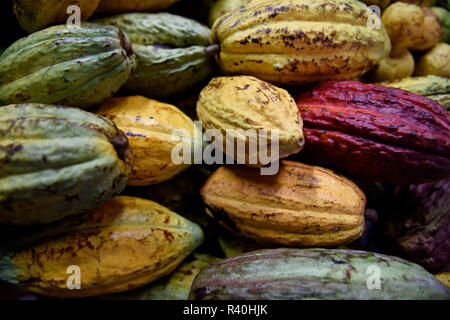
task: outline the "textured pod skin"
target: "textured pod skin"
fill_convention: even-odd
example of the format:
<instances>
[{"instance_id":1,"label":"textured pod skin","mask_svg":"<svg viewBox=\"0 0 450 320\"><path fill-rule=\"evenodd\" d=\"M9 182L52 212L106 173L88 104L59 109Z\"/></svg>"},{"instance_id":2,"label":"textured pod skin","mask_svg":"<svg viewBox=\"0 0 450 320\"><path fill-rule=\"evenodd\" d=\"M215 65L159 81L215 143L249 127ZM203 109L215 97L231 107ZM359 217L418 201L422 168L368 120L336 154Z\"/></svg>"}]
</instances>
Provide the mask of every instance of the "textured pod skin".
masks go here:
<instances>
[{"instance_id":1,"label":"textured pod skin","mask_svg":"<svg viewBox=\"0 0 450 320\"><path fill-rule=\"evenodd\" d=\"M82 14L81 19L86 20L94 13L100 2L100 0L63 0L64 1L56 0L14 0L14 12L22 28L29 33L35 32L48 26L57 24L64 23L68 20L69 15L67 12L69 6L74 5L79 7Z\"/></svg>"},{"instance_id":2,"label":"textured pod skin","mask_svg":"<svg viewBox=\"0 0 450 320\"><path fill-rule=\"evenodd\" d=\"M429 99L436 101L448 110L450 107L450 78L436 76L434 75L430 75L426 76L414 77L405 78L397 81L385 82L379 84L388 87L393 87L405 90L427 97Z\"/></svg>"},{"instance_id":3,"label":"textured pod skin","mask_svg":"<svg viewBox=\"0 0 450 320\"><path fill-rule=\"evenodd\" d=\"M277 244L302 247L321 246L333 246L349 243L361 236L364 226L365 195L353 182L328 170L291 161L281 161L278 174L273 176L262 176L257 168L251 169L244 166L222 166L212 174L200 191L201 196L208 208L207 213L216 216L223 225L236 232L262 243Z\"/></svg>"},{"instance_id":4,"label":"textured pod skin","mask_svg":"<svg viewBox=\"0 0 450 320\"><path fill-rule=\"evenodd\" d=\"M201 91L197 105L197 115L205 129L220 130L228 141L236 141L234 150L227 150L224 139L218 139L216 146L225 151L225 153L238 159L241 155L237 147L240 141L245 144L245 164L261 165L261 153L267 152L268 157L273 143L272 131L279 130L279 158L284 158L292 154L298 153L303 148L304 142L302 127L302 119L293 99L287 91L251 76L214 77L207 86ZM249 147L251 143L260 137L259 129L264 129L267 134L267 150L261 149L255 153L250 153ZM245 130L255 130L251 137L245 135ZM244 131L236 131L240 129Z\"/></svg>"},{"instance_id":5,"label":"textured pod skin","mask_svg":"<svg viewBox=\"0 0 450 320\"><path fill-rule=\"evenodd\" d=\"M53 222L66 216L82 213L110 199L124 189L131 173L131 153L126 136L108 119L73 108L34 104L4 106L0 108L0 224L15 224L22 225Z\"/></svg>"},{"instance_id":6,"label":"textured pod skin","mask_svg":"<svg viewBox=\"0 0 450 320\"><path fill-rule=\"evenodd\" d=\"M138 198L119 196L81 216L69 218L47 226L23 241L19 241L13 249L8 249L0 259L0 279L39 294L60 297L82 297L113 293L132 289L156 280L170 273L193 251L203 242L203 234L200 227L155 202ZM81 290L71 290L67 288L67 266L79 265L81 277Z\"/></svg>"},{"instance_id":7,"label":"textured pod skin","mask_svg":"<svg viewBox=\"0 0 450 320\"><path fill-rule=\"evenodd\" d=\"M128 13L97 20L98 23L113 25L118 27L130 37L136 56L137 68L123 88L131 94L139 94L151 97L164 97L179 94L189 89L209 76L212 71L211 57L205 52L205 47L209 45L210 31L207 27L191 19L167 13Z\"/></svg>"},{"instance_id":8,"label":"textured pod skin","mask_svg":"<svg viewBox=\"0 0 450 320\"><path fill-rule=\"evenodd\" d=\"M237 299L258 300L300 300L304 299L329 300L387 300L418 299L423 300L450 299L450 289L420 266L399 258L363 251L323 249L268 249L255 251L226 259L205 268L198 274L193 283L189 297L190 299L217 300ZM381 290L368 289L368 271L371 265L379 268L381 276Z\"/></svg>"},{"instance_id":9,"label":"textured pod skin","mask_svg":"<svg viewBox=\"0 0 450 320\"><path fill-rule=\"evenodd\" d=\"M172 162L172 150L180 143L187 146L183 149L191 150L193 140L184 140L183 138L171 139L176 130L186 130L193 138L194 134L194 122L175 106L140 96L129 96L109 99L101 106L97 113L111 120L127 135L135 160L132 174L129 181L129 185L136 186L155 184L169 180L190 166L189 164L176 164Z\"/></svg>"},{"instance_id":10,"label":"textured pod skin","mask_svg":"<svg viewBox=\"0 0 450 320\"><path fill-rule=\"evenodd\" d=\"M309 88L297 97L297 103L304 121L305 145L302 155L318 164L335 169L342 173L372 182L389 182L395 184L417 184L444 178L450 176L450 115L436 102L407 91L353 81L329 82Z\"/></svg>"},{"instance_id":11,"label":"textured pod skin","mask_svg":"<svg viewBox=\"0 0 450 320\"><path fill-rule=\"evenodd\" d=\"M198 254L194 253L194 259L183 263L179 267L176 271L172 273L169 277L135 290L122 293L106 297L109 299L117 299L121 300L125 299L136 300L187 300L189 295L190 289L195 276L205 267L219 261L220 259L207 254Z\"/></svg>"},{"instance_id":12,"label":"textured pod skin","mask_svg":"<svg viewBox=\"0 0 450 320\"><path fill-rule=\"evenodd\" d=\"M101 0L100 4L96 11L99 13L118 13L138 11L160 11L166 9L179 0Z\"/></svg>"},{"instance_id":13,"label":"textured pod skin","mask_svg":"<svg viewBox=\"0 0 450 320\"><path fill-rule=\"evenodd\" d=\"M428 269L438 269L450 265L450 239L449 235L450 225L450 179L435 182L414 186L410 186L405 190L400 190L397 195L397 202L389 216L387 228L387 235L393 239L400 250L400 254L409 260L419 264Z\"/></svg>"},{"instance_id":14,"label":"textured pod skin","mask_svg":"<svg viewBox=\"0 0 450 320\"><path fill-rule=\"evenodd\" d=\"M32 34L15 42L0 57L0 104L30 103L59 104L84 108L88 108L99 104L114 94L128 79L135 63L135 57L128 39L118 28L111 26L98 26L86 24L79 28L70 28L64 25L51 27Z\"/></svg>"},{"instance_id":15,"label":"textured pod skin","mask_svg":"<svg viewBox=\"0 0 450 320\"><path fill-rule=\"evenodd\" d=\"M388 56L391 48L389 37L378 17L362 2L354 0L297 0L255 0L217 19L212 28L212 42L220 43L221 51L217 59L220 66L226 73L252 75L264 80L280 84L303 84L326 80L350 80L362 75L380 61ZM380 28L368 28L369 22L380 26Z\"/></svg>"}]
</instances>

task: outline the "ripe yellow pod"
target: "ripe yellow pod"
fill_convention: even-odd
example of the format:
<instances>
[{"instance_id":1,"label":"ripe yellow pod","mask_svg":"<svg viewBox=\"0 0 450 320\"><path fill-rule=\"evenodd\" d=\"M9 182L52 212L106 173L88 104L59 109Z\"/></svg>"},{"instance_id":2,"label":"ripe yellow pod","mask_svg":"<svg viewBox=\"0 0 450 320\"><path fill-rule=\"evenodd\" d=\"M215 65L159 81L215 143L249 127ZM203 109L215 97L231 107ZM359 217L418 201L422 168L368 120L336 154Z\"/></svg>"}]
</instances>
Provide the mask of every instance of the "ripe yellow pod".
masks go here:
<instances>
[{"instance_id":1,"label":"ripe yellow pod","mask_svg":"<svg viewBox=\"0 0 450 320\"><path fill-rule=\"evenodd\" d=\"M303 126L301 115L294 100L286 90L274 86L267 82L258 79L252 76L230 76L226 77L216 77L201 91L197 105L197 115L205 129L216 130L220 131L224 136L223 140L215 141L218 148L224 150L227 155L237 160L242 159L237 163L244 164L250 165L259 166L265 164L263 158L267 156L273 161L299 152L304 147ZM256 142L262 147L257 150L252 150L251 143L256 146ZM240 145L245 145L245 150L236 148ZM262 140L263 134L267 134L267 141ZM225 145L225 138L227 143L237 141L231 145ZM278 139L273 135L278 132ZM276 143L278 143L278 150L276 150ZM278 151L278 155L272 151ZM249 134L245 134L246 130Z\"/></svg>"},{"instance_id":2,"label":"ripe yellow pod","mask_svg":"<svg viewBox=\"0 0 450 320\"><path fill-rule=\"evenodd\" d=\"M172 151L179 143L187 146L182 149L191 150L192 141L181 137L177 138L173 135L176 130L187 130L192 138L194 137L194 124L192 120L175 106L140 96L131 96L110 99L101 106L97 113L111 120L127 135L135 160L135 164L128 185L137 186L154 184L169 180L190 166L186 163L176 164L172 161Z\"/></svg>"},{"instance_id":3,"label":"ripe yellow pod","mask_svg":"<svg viewBox=\"0 0 450 320\"><path fill-rule=\"evenodd\" d=\"M408 49L403 49L400 53L394 56L390 56L383 60L373 69L367 74L371 82L391 81L406 78L412 76L414 72L415 64L414 58Z\"/></svg>"},{"instance_id":4,"label":"ripe yellow pod","mask_svg":"<svg viewBox=\"0 0 450 320\"><path fill-rule=\"evenodd\" d=\"M224 72L232 74L248 74L270 82L292 85L309 83L326 80L350 80L360 76L390 54L391 46L389 36L378 16L363 3L356 0L253 0L216 20L212 28L212 42L220 44L220 52L217 60Z\"/></svg>"},{"instance_id":5,"label":"ripe yellow pod","mask_svg":"<svg viewBox=\"0 0 450 320\"><path fill-rule=\"evenodd\" d=\"M200 227L166 208L152 201L133 197L119 196L80 216L72 217L43 227L35 233L21 238L18 242L13 243L0 258L0 279L39 294L60 297L84 297L126 291L159 279L175 270L180 263L203 242L203 233Z\"/></svg>"},{"instance_id":6,"label":"ripe yellow pod","mask_svg":"<svg viewBox=\"0 0 450 320\"><path fill-rule=\"evenodd\" d=\"M364 216L366 199L364 193L351 181L329 170L296 162L283 160L280 164L280 169L277 175L271 176L261 176L259 170L242 166L223 166L213 173L201 190L201 195L207 207L207 213L217 218L224 226L233 231L262 243L302 247L325 246L334 246L346 244L360 237L364 228Z\"/></svg>"}]
</instances>

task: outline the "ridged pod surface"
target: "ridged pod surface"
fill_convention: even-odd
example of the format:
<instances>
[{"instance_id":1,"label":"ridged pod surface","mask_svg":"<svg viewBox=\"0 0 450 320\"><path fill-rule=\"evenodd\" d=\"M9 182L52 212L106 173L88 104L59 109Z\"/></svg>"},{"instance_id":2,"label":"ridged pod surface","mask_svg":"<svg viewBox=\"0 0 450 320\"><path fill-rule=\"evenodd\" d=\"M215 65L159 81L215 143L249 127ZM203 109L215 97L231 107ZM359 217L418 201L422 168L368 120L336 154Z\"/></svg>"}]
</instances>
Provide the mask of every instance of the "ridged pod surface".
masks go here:
<instances>
[{"instance_id":1,"label":"ridged pod surface","mask_svg":"<svg viewBox=\"0 0 450 320\"><path fill-rule=\"evenodd\" d=\"M194 133L194 123L190 118L174 106L140 96L112 98L106 101L100 108L97 113L113 121L127 136L134 155L134 166L128 185L138 186L154 184L169 180L190 166L189 164L175 164L172 160L172 151L178 144L183 144L183 149L191 151ZM182 138L173 139L176 130L185 130L192 136L189 141Z\"/></svg>"},{"instance_id":2,"label":"ridged pod surface","mask_svg":"<svg viewBox=\"0 0 450 320\"><path fill-rule=\"evenodd\" d=\"M86 20L93 14L100 2L100 0L14 0L14 12L18 20L21 27L26 31L30 33L35 32L45 27L66 22L69 16L76 12L71 11L67 12L70 6L75 5L79 7L82 19Z\"/></svg>"},{"instance_id":3,"label":"ridged pod surface","mask_svg":"<svg viewBox=\"0 0 450 320\"><path fill-rule=\"evenodd\" d=\"M212 174L200 191L202 197L207 207L208 214L215 216L223 225L233 231L262 243L277 244L302 247L321 246L333 246L348 243L360 237L364 228L365 195L353 182L328 170L291 161L281 161L278 174L271 176L262 176L257 168L252 169L244 166L222 166Z\"/></svg>"},{"instance_id":4,"label":"ridged pod surface","mask_svg":"<svg viewBox=\"0 0 450 320\"><path fill-rule=\"evenodd\" d=\"M39 294L60 297L84 297L126 291L156 280L170 273L193 251L203 242L203 231L195 224L162 206L154 202L138 198L119 196L81 216L68 218L40 229L35 233L23 238L6 249L0 259L0 279ZM68 266L79 266L81 288L70 290L67 285L70 274L66 273Z\"/></svg>"},{"instance_id":5,"label":"ridged pod surface","mask_svg":"<svg viewBox=\"0 0 450 320\"><path fill-rule=\"evenodd\" d=\"M192 286L189 298L200 300L231 300L235 299L258 300L300 300L305 299L328 300L397 300L401 299L440 300L450 299L450 289L420 266L396 257L361 251L329 249L268 249L255 251L220 261L205 268L196 277ZM380 273L380 290L376 290L376 283L370 280L370 276L376 273L377 267Z\"/></svg>"},{"instance_id":6,"label":"ridged pod surface","mask_svg":"<svg viewBox=\"0 0 450 320\"><path fill-rule=\"evenodd\" d=\"M440 268L444 268L450 264L450 239L449 235L450 227L450 179L446 179L430 183L410 186L398 192L396 200L391 206L391 211L389 215L387 229L387 235L393 239L399 250L399 255L404 257L409 260L419 264L428 269L438 270Z\"/></svg>"},{"instance_id":7,"label":"ridged pod surface","mask_svg":"<svg viewBox=\"0 0 450 320\"><path fill-rule=\"evenodd\" d=\"M34 33L13 43L0 57L0 105L23 103L60 104L84 108L88 108L99 104L114 94L128 79L134 67L135 61L134 54L128 39L119 29L113 26L96 26L85 24L79 28L68 27L64 25L51 27Z\"/></svg>"},{"instance_id":8,"label":"ridged pod surface","mask_svg":"<svg viewBox=\"0 0 450 320\"><path fill-rule=\"evenodd\" d=\"M94 21L98 23L114 25L121 29L130 39L136 54L137 68L123 88L131 94L139 94L150 97L162 97L175 95L187 90L210 75L212 71L212 59L204 49L209 45L210 35L210 29L194 20L180 16L167 13L127 13Z\"/></svg>"},{"instance_id":9,"label":"ridged pod surface","mask_svg":"<svg viewBox=\"0 0 450 320\"><path fill-rule=\"evenodd\" d=\"M309 160L351 176L373 182L389 182L395 184L417 184L450 177L450 116L443 107L434 101L404 90L353 81L343 81L341 82L328 82L309 88L299 95L296 100L304 121L305 147L301 155Z\"/></svg>"},{"instance_id":10,"label":"ridged pod surface","mask_svg":"<svg viewBox=\"0 0 450 320\"><path fill-rule=\"evenodd\" d=\"M258 166L262 164L266 164L271 160L277 160L299 152L304 147L304 141L302 129L302 120L292 96L285 90L274 86L267 82L258 79L252 76L230 76L213 78L210 82L201 92L197 104L197 116L206 130L219 130L223 137L218 137L214 144L229 156L237 160L241 159L241 163ZM256 145L257 141L261 147L256 150L251 149L252 144ZM272 152L275 148L275 143L278 143L278 155ZM274 134L278 133L278 139ZM241 143L244 147L240 148Z\"/></svg>"},{"instance_id":11,"label":"ridged pod surface","mask_svg":"<svg viewBox=\"0 0 450 320\"><path fill-rule=\"evenodd\" d=\"M221 52L217 59L220 66L227 73L252 75L264 80L280 84L302 84L325 80L351 80L363 74L380 61L389 55L391 47L389 37L380 20L364 3L354 0L254 0L216 20L212 28L212 43L220 43Z\"/></svg>"},{"instance_id":12,"label":"ridged pod surface","mask_svg":"<svg viewBox=\"0 0 450 320\"><path fill-rule=\"evenodd\" d=\"M415 77L410 77L402 79L397 81L385 82L380 83L380 85L397 88L412 92L426 97L429 99L436 101L449 111L450 107L450 78L442 77L434 75L427 75L429 76Z\"/></svg>"},{"instance_id":13,"label":"ridged pod surface","mask_svg":"<svg viewBox=\"0 0 450 320\"><path fill-rule=\"evenodd\" d=\"M51 222L67 216L81 213L105 202L123 190L131 173L132 159L127 137L108 119L74 108L35 104L0 106L0 223L22 225Z\"/></svg>"}]
</instances>

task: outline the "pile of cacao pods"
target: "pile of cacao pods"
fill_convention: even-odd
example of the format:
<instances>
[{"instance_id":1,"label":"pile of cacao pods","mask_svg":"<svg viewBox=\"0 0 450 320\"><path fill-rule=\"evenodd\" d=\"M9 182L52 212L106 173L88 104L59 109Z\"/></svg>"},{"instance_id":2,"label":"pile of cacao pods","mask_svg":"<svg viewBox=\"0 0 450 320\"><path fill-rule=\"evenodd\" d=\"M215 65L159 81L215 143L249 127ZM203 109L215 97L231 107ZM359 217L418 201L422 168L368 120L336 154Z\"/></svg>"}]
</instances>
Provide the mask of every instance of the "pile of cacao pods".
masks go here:
<instances>
[{"instance_id":1,"label":"pile of cacao pods","mask_svg":"<svg viewBox=\"0 0 450 320\"><path fill-rule=\"evenodd\" d=\"M13 0L1 2L0 15L12 28L0 41L0 298L93 297L105 299L450 299L450 44L450 15L447 1L333 0L66 0Z\"/></svg>"}]
</instances>

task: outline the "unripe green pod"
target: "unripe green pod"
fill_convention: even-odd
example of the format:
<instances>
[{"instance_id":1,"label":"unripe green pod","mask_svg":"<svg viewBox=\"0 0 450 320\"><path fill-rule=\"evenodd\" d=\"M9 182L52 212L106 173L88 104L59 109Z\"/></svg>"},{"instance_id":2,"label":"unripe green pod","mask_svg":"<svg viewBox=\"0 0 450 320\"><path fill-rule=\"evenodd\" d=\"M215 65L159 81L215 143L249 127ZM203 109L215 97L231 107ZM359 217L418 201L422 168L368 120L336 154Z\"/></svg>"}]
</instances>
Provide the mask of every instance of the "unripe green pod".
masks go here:
<instances>
[{"instance_id":1,"label":"unripe green pod","mask_svg":"<svg viewBox=\"0 0 450 320\"><path fill-rule=\"evenodd\" d=\"M450 299L450 289L420 266L402 259L385 255L361 251L330 249L286 249L269 249L254 251L223 260L204 268L195 279L190 292L190 299L220 300L235 299L261 300L290 299L343 299L347 300L354 299L383 299L387 300L406 299Z\"/></svg>"},{"instance_id":2,"label":"unripe green pod","mask_svg":"<svg viewBox=\"0 0 450 320\"><path fill-rule=\"evenodd\" d=\"M0 106L0 224L10 224L25 225L52 222L70 215L78 214L90 209L110 199L124 189L131 173L132 159L127 137L109 119L74 108L35 104Z\"/></svg>"},{"instance_id":3,"label":"unripe green pod","mask_svg":"<svg viewBox=\"0 0 450 320\"><path fill-rule=\"evenodd\" d=\"M128 79L135 64L135 57L128 39L116 26L98 26L86 24L81 27L56 26L45 29L18 40L5 50L0 57L0 105L27 103L60 104L84 108L92 107L101 103L115 93Z\"/></svg>"},{"instance_id":4,"label":"unripe green pod","mask_svg":"<svg viewBox=\"0 0 450 320\"><path fill-rule=\"evenodd\" d=\"M167 13L128 13L101 19L94 21L98 23L118 26L130 39L136 52L137 68L123 88L131 94L138 94L154 98L165 97L182 93L209 76L212 71L212 60L206 49L210 42L210 30L205 26L191 19Z\"/></svg>"}]
</instances>

